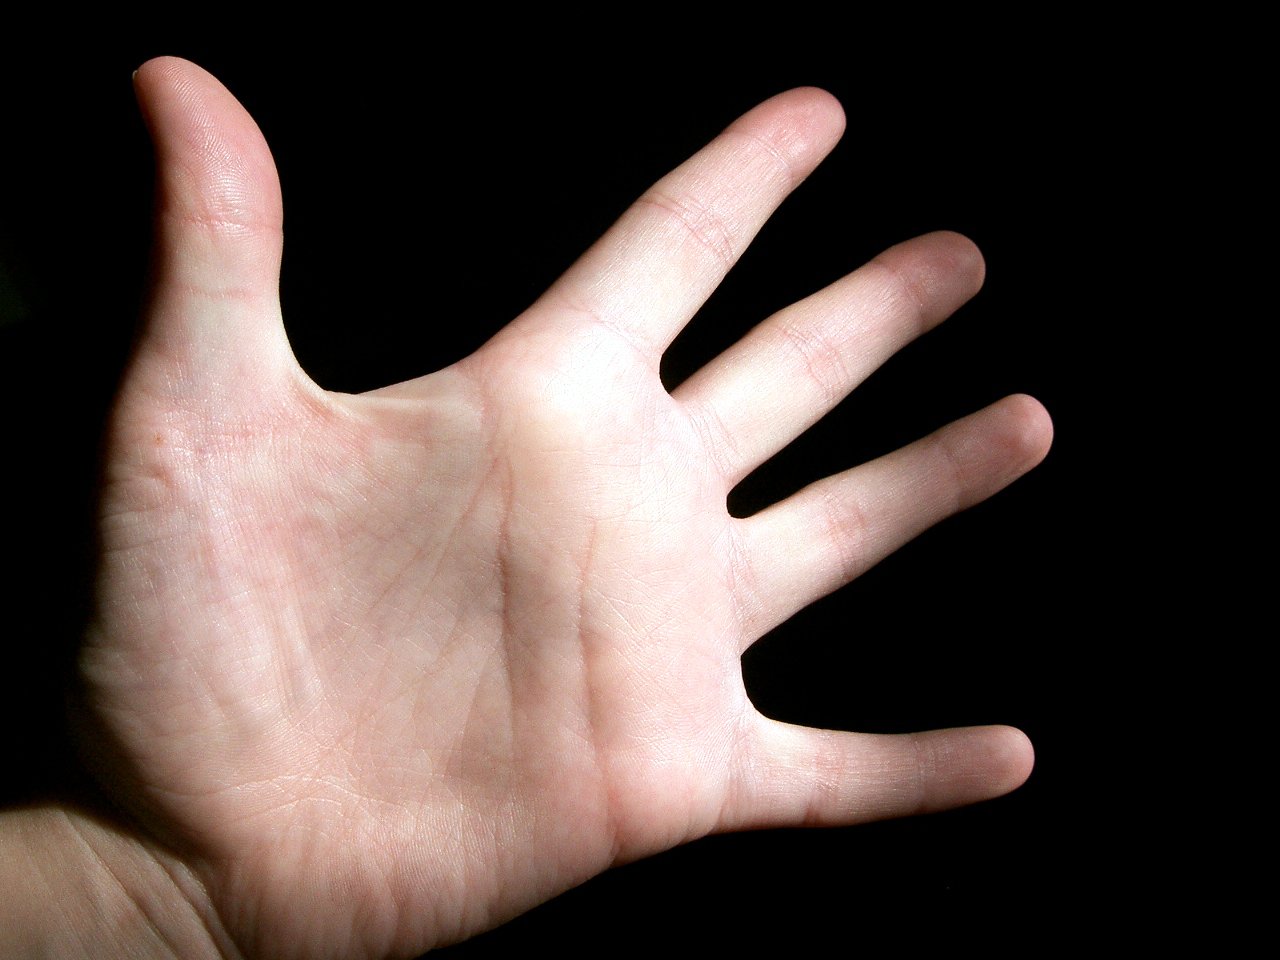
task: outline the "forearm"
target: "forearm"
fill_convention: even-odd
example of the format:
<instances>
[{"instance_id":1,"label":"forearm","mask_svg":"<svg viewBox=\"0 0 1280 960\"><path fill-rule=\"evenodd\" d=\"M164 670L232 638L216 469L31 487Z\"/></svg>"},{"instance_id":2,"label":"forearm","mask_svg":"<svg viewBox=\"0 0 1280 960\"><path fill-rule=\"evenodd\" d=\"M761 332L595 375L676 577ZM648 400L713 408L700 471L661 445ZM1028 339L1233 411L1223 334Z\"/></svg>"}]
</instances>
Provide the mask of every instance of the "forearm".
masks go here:
<instances>
[{"instance_id":1,"label":"forearm","mask_svg":"<svg viewBox=\"0 0 1280 960\"><path fill-rule=\"evenodd\" d=\"M0 812L0 956L43 958L198 958L227 956L231 947L193 904L191 891L183 890L181 871L120 830L88 814L65 807L48 805Z\"/></svg>"}]
</instances>

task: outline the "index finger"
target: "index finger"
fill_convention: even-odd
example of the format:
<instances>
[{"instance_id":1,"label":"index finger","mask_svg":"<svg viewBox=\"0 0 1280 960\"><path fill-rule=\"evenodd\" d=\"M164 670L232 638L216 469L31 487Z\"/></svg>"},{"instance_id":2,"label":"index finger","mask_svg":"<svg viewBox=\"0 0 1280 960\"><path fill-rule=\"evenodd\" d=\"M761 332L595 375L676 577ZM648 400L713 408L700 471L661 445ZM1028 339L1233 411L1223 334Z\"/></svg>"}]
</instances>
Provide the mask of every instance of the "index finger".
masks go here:
<instances>
[{"instance_id":1,"label":"index finger","mask_svg":"<svg viewBox=\"0 0 1280 960\"><path fill-rule=\"evenodd\" d=\"M712 142L649 189L513 326L560 325L585 321L605 324L636 344L656 365L662 353L725 276L775 209L830 151L844 130L844 112L833 96L815 88L797 88L769 99L735 121Z\"/></svg>"}]
</instances>

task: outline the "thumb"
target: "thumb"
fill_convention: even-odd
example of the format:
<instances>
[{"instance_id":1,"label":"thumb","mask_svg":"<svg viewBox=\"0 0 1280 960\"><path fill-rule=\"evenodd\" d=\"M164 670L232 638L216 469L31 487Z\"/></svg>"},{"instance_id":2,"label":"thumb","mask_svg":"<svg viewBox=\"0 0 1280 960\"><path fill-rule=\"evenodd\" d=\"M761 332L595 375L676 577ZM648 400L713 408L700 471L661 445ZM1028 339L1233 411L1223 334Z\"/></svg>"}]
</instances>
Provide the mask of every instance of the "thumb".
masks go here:
<instances>
[{"instance_id":1,"label":"thumb","mask_svg":"<svg viewBox=\"0 0 1280 960\"><path fill-rule=\"evenodd\" d=\"M182 370L181 380L198 379L203 387L247 388L259 390L295 366L281 322L278 289L282 242L282 203L274 162L260 130L241 104L210 74L190 62L168 57L147 61L134 75L135 92L154 145L156 165L155 237L151 296L139 345L140 361L157 352L169 371Z\"/></svg>"}]
</instances>

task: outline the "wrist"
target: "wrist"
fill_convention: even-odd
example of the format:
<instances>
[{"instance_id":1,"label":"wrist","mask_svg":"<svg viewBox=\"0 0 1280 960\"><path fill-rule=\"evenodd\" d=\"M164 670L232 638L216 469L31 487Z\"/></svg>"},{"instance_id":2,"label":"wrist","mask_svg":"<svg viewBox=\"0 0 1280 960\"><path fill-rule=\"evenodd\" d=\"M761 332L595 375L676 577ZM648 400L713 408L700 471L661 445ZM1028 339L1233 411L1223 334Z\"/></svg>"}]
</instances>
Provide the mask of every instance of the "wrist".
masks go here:
<instances>
[{"instance_id":1,"label":"wrist","mask_svg":"<svg viewBox=\"0 0 1280 960\"><path fill-rule=\"evenodd\" d=\"M108 820L67 805L52 804L0 812L0 914L0 956L183 958L222 958L239 954L217 923L194 876L177 859L148 846Z\"/></svg>"}]
</instances>

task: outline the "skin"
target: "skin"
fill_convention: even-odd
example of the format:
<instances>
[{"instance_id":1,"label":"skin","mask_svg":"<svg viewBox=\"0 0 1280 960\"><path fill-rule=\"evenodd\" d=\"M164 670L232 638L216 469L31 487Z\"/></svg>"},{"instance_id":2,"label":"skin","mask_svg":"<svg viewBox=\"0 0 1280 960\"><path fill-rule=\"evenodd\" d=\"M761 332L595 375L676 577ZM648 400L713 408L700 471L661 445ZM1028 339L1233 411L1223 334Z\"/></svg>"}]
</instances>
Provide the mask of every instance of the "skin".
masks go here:
<instances>
[{"instance_id":1,"label":"skin","mask_svg":"<svg viewBox=\"0 0 1280 960\"><path fill-rule=\"evenodd\" d=\"M980 288L984 262L966 238L941 232L899 244L848 277L773 316L670 394L657 377L662 352L719 282L778 203L817 165L843 132L841 107L821 90L791 90L758 106L653 188L534 305L471 357L429 376L358 396L325 393L298 368L284 334L277 293L283 211L273 161L252 119L216 80L189 62L160 58L141 67L134 82L155 146L159 174L153 295L106 441L97 607L80 662L83 754L115 809L110 824L62 810L0 820L0 843L52 892L101 904L53 935L31 920L32 942L129 949L136 955L316 957L411 956L487 929L611 867L717 831L788 825L838 825L939 810L1003 794L1025 781L1033 760L1028 740L1007 726L876 736L793 727L761 717L744 694L739 656L753 641L812 601L845 583L929 525L998 491L1045 456L1052 426L1036 400L1012 396L898 452L825 480L748 519L730 518L725 498L734 485L832 407L899 347L942 320ZM81 936L105 915L113 921L107 940Z\"/></svg>"}]
</instances>

